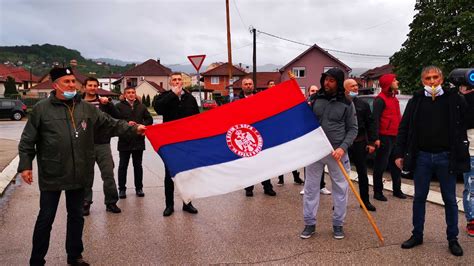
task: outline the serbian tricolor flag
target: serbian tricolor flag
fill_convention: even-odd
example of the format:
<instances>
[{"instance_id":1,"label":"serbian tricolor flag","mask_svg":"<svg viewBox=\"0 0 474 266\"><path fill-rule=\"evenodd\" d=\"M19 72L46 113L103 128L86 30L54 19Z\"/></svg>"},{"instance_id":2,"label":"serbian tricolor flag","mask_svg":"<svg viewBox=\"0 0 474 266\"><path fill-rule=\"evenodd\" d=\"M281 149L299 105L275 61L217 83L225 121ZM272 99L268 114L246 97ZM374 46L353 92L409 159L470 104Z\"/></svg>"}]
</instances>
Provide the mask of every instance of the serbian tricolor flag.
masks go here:
<instances>
[{"instance_id":1,"label":"serbian tricolor flag","mask_svg":"<svg viewBox=\"0 0 474 266\"><path fill-rule=\"evenodd\" d=\"M160 156L168 169L183 200L188 202L194 199L232 192L308 165L326 156L333 150L330 144L295 80L289 80L248 98L233 102L203 113L182 119L147 127L146 134L154 149Z\"/></svg>"}]
</instances>

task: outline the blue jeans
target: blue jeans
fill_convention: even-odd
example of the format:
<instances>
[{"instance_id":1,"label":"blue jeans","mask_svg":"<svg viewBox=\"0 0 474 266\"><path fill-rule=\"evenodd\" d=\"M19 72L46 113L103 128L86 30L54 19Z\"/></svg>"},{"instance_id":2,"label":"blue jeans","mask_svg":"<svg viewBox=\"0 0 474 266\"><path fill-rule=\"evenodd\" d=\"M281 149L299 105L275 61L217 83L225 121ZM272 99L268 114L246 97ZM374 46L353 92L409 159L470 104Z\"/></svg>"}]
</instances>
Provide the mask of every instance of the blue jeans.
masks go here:
<instances>
[{"instance_id":1,"label":"blue jeans","mask_svg":"<svg viewBox=\"0 0 474 266\"><path fill-rule=\"evenodd\" d=\"M413 218L412 222L414 227L412 232L414 237L419 239L423 239L423 234L425 218L425 207L430 185L430 180L433 174L434 173L439 179L442 197L445 207L445 218L447 226L447 230L446 231L448 240L456 240L459 232L458 225L458 209L456 199L456 176L449 173L449 152L431 153L421 151L417 154L416 165L414 173L414 179L415 193L413 205Z\"/></svg>"},{"instance_id":2,"label":"blue jeans","mask_svg":"<svg viewBox=\"0 0 474 266\"><path fill-rule=\"evenodd\" d=\"M463 199L463 203L465 214L465 215L467 222L473 221L474 219L474 198L473 200L474 194L474 157L472 156L470 157L471 167L471 171L466 173L464 173L464 184Z\"/></svg>"}]
</instances>

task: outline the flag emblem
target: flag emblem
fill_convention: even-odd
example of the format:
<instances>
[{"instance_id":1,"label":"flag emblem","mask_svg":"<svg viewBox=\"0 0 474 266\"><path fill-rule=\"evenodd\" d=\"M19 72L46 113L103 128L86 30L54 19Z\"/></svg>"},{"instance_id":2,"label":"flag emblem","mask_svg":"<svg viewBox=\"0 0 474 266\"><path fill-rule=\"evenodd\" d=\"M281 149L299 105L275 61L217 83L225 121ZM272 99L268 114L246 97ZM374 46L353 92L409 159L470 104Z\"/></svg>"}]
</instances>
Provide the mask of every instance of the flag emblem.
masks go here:
<instances>
[{"instance_id":1,"label":"flag emblem","mask_svg":"<svg viewBox=\"0 0 474 266\"><path fill-rule=\"evenodd\" d=\"M236 154L241 157L252 157L259 153L262 149L263 145L263 139L261 135L257 129L250 125L246 124L239 124L231 127L227 132L226 137L226 141L228 146L230 150Z\"/></svg>"}]
</instances>

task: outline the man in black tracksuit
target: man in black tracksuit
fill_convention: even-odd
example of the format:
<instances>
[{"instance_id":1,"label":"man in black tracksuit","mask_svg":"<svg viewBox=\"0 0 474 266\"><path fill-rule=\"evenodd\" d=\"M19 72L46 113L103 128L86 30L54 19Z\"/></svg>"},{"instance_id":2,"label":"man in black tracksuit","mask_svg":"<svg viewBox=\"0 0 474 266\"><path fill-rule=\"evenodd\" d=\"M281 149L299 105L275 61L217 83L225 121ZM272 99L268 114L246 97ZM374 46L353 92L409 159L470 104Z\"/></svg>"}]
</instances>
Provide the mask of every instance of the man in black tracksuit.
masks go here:
<instances>
[{"instance_id":1,"label":"man in black tracksuit","mask_svg":"<svg viewBox=\"0 0 474 266\"><path fill-rule=\"evenodd\" d=\"M138 197L144 197L143 186L143 169L142 164L143 152L145 149L145 136L135 136L131 137L119 137L118 145L119 157L118 182L119 180L119 198L126 198L126 186L127 170L130 158L131 156L133 161L135 190ZM153 124L153 119L144 104L139 102L136 98L136 93L135 88L129 87L124 90L125 99L117 104L116 106L120 114L121 119L127 121L129 125L134 125L138 124L149 125Z\"/></svg>"},{"instance_id":2,"label":"man in black tracksuit","mask_svg":"<svg viewBox=\"0 0 474 266\"><path fill-rule=\"evenodd\" d=\"M106 128L100 127L95 129L94 136L94 142L95 160L99 167L101 173L101 177L103 181L103 190L105 197L104 201L106 206L106 212L120 213L121 209L116 204L119 200L116 183L114 177L114 163L111 151L110 142L111 136ZM101 111L108 114L114 118L118 119L120 118L120 114L114 105L106 98L100 98L97 92L99 82L96 78L90 77L85 80L83 99L96 107ZM85 216L89 216L93 195L92 188L93 184L93 180L85 189L85 196L83 210Z\"/></svg>"},{"instance_id":3,"label":"man in black tracksuit","mask_svg":"<svg viewBox=\"0 0 474 266\"><path fill-rule=\"evenodd\" d=\"M180 73L172 73L170 76L170 81L171 90L163 93L158 96L154 102L154 108L158 115L162 115L164 123L175 120L194 115L199 113L199 108L195 99L190 93L183 89L182 74ZM170 216L174 211L174 183L165 164L165 177L164 179L166 207L163 213L163 216ZM183 210L195 214L199 211L191 203L185 204L183 201Z\"/></svg>"},{"instance_id":4,"label":"man in black tracksuit","mask_svg":"<svg viewBox=\"0 0 474 266\"><path fill-rule=\"evenodd\" d=\"M375 146L374 142L376 141L375 123L368 103L358 98L358 83L353 79L348 79L344 81L346 97L351 100L354 104L356 111L358 127L358 133L352 145L349 149L349 153L352 161L356 167L358 176L360 196L366 207L370 211L376 211L376 209L369 201L367 168L367 153L373 153L375 150Z\"/></svg>"}]
</instances>

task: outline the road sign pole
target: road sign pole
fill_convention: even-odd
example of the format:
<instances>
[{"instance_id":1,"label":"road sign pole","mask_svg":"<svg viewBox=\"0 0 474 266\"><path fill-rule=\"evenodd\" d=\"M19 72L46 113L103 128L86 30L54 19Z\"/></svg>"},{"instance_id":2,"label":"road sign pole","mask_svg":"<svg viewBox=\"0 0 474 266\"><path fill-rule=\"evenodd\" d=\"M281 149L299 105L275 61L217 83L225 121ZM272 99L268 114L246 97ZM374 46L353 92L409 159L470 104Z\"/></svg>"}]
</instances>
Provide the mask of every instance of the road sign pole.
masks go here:
<instances>
[{"instance_id":1,"label":"road sign pole","mask_svg":"<svg viewBox=\"0 0 474 266\"><path fill-rule=\"evenodd\" d=\"M202 108L203 108L202 103L201 89L200 80L200 74L198 69L197 74L197 82L199 94L200 106Z\"/></svg>"}]
</instances>

